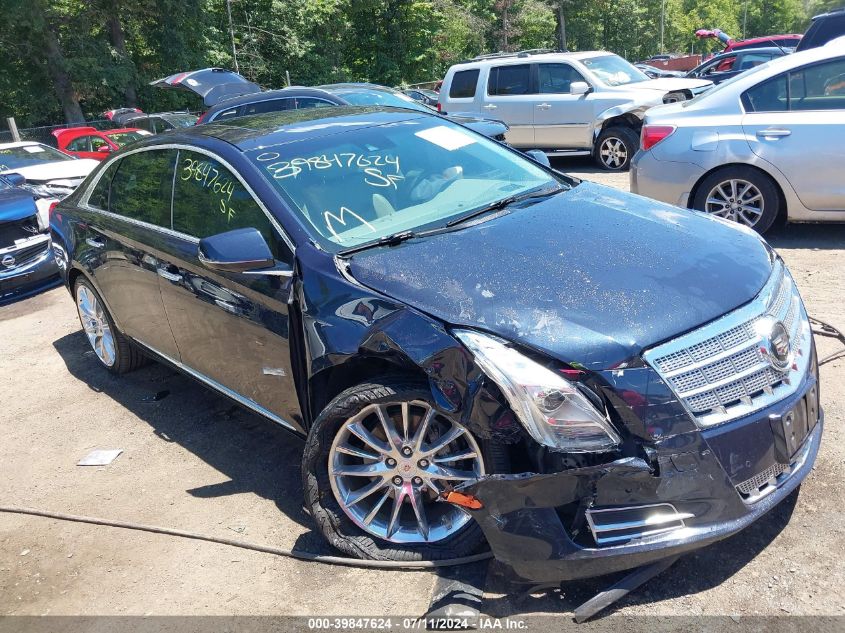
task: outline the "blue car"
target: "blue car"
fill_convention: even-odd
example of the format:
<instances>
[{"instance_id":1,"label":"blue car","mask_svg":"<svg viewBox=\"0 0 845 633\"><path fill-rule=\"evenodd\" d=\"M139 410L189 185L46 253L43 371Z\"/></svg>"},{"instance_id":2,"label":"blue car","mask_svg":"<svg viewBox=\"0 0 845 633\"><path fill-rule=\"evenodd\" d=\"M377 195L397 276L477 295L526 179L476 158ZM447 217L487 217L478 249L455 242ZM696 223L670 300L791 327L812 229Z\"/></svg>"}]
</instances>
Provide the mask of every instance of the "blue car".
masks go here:
<instances>
[{"instance_id":1,"label":"blue car","mask_svg":"<svg viewBox=\"0 0 845 633\"><path fill-rule=\"evenodd\" d=\"M14 173L0 176L0 304L30 295L59 283L58 269L52 254L46 217L39 213L32 192L20 187L25 181L23 177Z\"/></svg>"},{"instance_id":2,"label":"blue car","mask_svg":"<svg viewBox=\"0 0 845 633\"><path fill-rule=\"evenodd\" d=\"M787 497L812 469L822 433L816 354L808 318L794 282L779 256L755 233L725 221L564 176L493 140L433 114L396 108L341 106L247 116L153 136L107 158L83 184L54 210L51 224L64 279L98 364L119 375L153 357L306 439L301 461L303 492L316 530L347 555L382 560L452 559L488 548L522 578L542 582L605 574L689 551L738 532Z\"/></svg>"}]
</instances>

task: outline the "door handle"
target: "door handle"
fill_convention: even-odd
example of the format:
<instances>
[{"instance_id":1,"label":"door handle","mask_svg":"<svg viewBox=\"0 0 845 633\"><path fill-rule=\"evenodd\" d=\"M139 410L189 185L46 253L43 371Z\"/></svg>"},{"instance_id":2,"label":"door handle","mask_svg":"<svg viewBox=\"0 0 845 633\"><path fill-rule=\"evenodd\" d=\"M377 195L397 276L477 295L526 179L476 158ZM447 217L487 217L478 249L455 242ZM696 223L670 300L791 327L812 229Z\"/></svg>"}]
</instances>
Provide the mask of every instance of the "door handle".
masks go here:
<instances>
[{"instance_id":1,"label":"door handle","mask_svg":"<svg viewBox=\"0 0 845 633\"><path fill-rule=\"evenodd\" d=\"M181 282L183 278L182 275L168 271L167 269L162 267L158 267L157 272L159 276L169 281L174 282Z\"/></svg>"},{"instance_id":2,"label":"door handle","mask_svg":"<svg viewBox=\"0 0 845 633\"><path fill-rule=\"evenodd\" d=\"M493 110L497 108L498 107L494 104L488 104L483 106L483 109L488 110Z\"/></svg>"},{"instance_id":3,"label":"door handle","mask_svg":"<svg viewBox=\"0 0 845 633\"><path fill-rule=\"evenodd\" d=\"M105 246L104 242L98 241L97 239L93 238L86 238L86 243L90 246L96 248L102 248Z\"/></svg>"},{"instance_id":4,"label":"door handle","mask_svg":"<svg viewBox=\"0 0 845 633\"><path fill-rule=\"evenodd\" d=\"M547 103L540 103L542 104L538 104L536 107L543 110L547 110L551 108L551 105Z\"/></svg>"},{"instance_id":5,"label":"door handle","mask_svg":"<svg viewBox=\"0 0 845 633\"><path fill-rule=\"evenodd\" d=\"M756 136L763 138L779 138L786 137L791 135L791 131L787 129L771 128L767 128L756 132Z\"/></svg>"}]
</instances>

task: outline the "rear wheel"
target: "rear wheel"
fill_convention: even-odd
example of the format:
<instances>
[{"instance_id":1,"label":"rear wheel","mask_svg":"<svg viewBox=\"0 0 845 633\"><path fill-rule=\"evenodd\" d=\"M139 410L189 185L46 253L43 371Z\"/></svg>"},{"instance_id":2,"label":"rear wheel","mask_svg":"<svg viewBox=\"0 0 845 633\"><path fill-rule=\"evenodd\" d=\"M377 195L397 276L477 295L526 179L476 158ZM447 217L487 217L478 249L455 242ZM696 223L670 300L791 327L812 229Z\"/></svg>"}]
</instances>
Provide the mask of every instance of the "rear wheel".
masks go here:
<instances>
[{"instance_id":1,"label":"rear wheel","mask_svg":"<svg viewBox=\"0 0 845 633\"><path fill-rule=\"evenodd\" d=\"M79 278L74 285L74 293L80 322L91 347L101 364L110 371L116 374L123 374L138 368L146 362L146 358L116 327L99 295L90 283L85 278Z\"/></svg>"},{"instance_id":2,"label":"rear wheel","mask_svg":"<svg viewBox=\"0 0 845 633\"><path fill-rule=\"evenodd\" d=\"M613 171L625 171L629 169L631 160L639 147L639 135L631 128L618 126L606 129L601 132L596 142L594 155L597 163L605 169Z\"/></svg>"},{"instance_id":3,"label":"rear wheel","mask_svg":"<svg viewBox=\"0 0 845 633\"><path fill-rule=\"evenodd\" d=\"M743 224L762 234L772 227L780 212L780 199L775 185L768 176L755 169L744 166L733 166L720 169L707 176L698 186L693 203L694 208Z\"/></svg>"},{"instance_id":4,"label":"rear wheel","mask_svg":"<svg viewBox=\"0 0 845 633\"><path fill-rule=\"evenodd\" d=\"M345 553L358 557L380 560L434 560L466 556L479 550L484 542L481 530L464 510L438 499L440 492L490 472L505 470L507 464L504 451L491 449L490 444L477 440L466 427L434 408L428 385L383 380L350 388L333 400L319 416L309 434L303 460L303 479L306 502L321 532L330 543Z\"/></svg>"}]
</instances>

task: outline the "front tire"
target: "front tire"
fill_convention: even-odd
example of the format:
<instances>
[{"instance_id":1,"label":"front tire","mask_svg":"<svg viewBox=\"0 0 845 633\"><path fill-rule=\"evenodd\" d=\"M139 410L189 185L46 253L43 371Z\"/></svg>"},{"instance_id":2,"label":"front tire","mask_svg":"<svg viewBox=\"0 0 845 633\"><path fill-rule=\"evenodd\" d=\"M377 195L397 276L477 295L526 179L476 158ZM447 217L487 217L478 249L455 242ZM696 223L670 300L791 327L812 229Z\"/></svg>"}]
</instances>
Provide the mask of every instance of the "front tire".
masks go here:
<instances>
[{"instance_id":1,"label":"front tire","mask_svg":"<svg viewBox=\"0 0 845 633\"><path fill-rule=\"evenodd\" d=\"M146 362L146 358L117 328L102 299L89 281L81 277L74 283L74 295L81 325L91 347L101 364L113 374L123 374L138 368Z\"/></svg>"},{"instance_id":2,"label":"front tire","mask_svg":"<svg viewBox=\"0 0 845 633\"><path fill-rule=\"evenodd\" d=\"M609 171L627 171L630 167L631 160L638 149L640 140L638 135L632 128L618 126L605 129L600 133L596 142L594 154L597 165Z\"/></svg>"},{"instance_id":3,"label":"front tire","mask_svg":"<svg viewBox=\"0 0 845 633\"><path fill-rule=\"evenodd\" d=\"M305 500L319 530L329 543L346 554L365 559L403 561L459 558L478 552L484 544L483 534L471 517L458 507L437 500L438 492L487 473L506 470L505 452L475 439L470 431L435 408L427 384L385 379L349 388L336 397L317 418L306 441L302 467Z\"/></svg>"},{"instance_id":4,"label":"front tire","mask_svg":"<svg viewBox=\"0 0 845 633\"><path fill-rule=\"evenodd\" d=\"M780 211L780 197L773 181L765 174L753 168L745 166L729 166L717 170L705 178L697 188L693 203L695 209L743 224L762 234L769 230L778 218Z\"/></svg>"}]
</instances>

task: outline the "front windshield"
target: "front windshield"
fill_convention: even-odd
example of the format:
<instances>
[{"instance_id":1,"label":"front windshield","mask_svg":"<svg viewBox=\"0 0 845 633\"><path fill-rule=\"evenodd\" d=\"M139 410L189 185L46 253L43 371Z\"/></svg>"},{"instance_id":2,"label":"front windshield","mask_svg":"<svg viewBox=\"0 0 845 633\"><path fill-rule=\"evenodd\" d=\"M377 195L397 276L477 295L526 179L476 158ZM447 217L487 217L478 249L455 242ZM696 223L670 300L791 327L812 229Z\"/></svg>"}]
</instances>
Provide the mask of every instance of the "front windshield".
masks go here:
<instances>
[{"instance_id":1,"label":"front windshield","mask_svg":"<svg viewBox=\"0 0 845 633\"><path fill-rule=\"evenodd\" d=\"M186 114L179 114L175 115L169 115L161 117L173 125L177 128L190 127L196 124L198 117L194 115Z\"/></svg>"},{"instance_id":2,"label":"front windshield","mask_svg":"<svg viewBox=\"0 0 845 633\"><path fill-rule=\"evenodd\" d=\"M13 147L0 148L0 171L36 166L40 164L74 159L70 156L58 150L42 144L33 144Z\"/></svg>"},{"instance_id":3,"label":"front windshield","mask_svg":"<svg viewBox=\"0 0 845 633\"><path fill-rule=\"evenodd\" d=\"M121 132L108 134L108 136L118 147L122 147L127 144L144 138L145 135L139 132L133 132Z\"/></svg>"},{"instance_id":4,"label":"front windshield","mask_svg":"<svg viewBox=\"0 0 845 633\"><path fill-rule=\"evenodd\" d=\"M326 249L334 252L367 243L404 231L417 231L444 227L451 220L506 198L533 190L558 189L563 183L538 166L482 136L435 117L422 117L392 123L349 129L349 123L340 122L336 134L252 150L246 153L266 178L294 205L311 236Z\"/></svg>"},{"instance_id":5,"label":"front windshield","mask_svg":"<svg viewBox=\"0 0 845 633\"><path fill-rule=\"evenodd\" d=\"M586 58L581 61L599 80L609 86L619 86L649 80L647 75L622 58L616 55L602 55L602 56Z\"/></svg>"},{"instance_id":6,"label":"front windshield","mask_svg":"<svg viewBox=\"0 0 845 633\"><path fill-rule=\"evenodd\" d=\"M396 93L383 90L376 90L347 91L338 92L337 95L341 97L352 105L369 106L391 106L417 110L429 113L433 112L433 109L420 103L412 98L401 93Z\"/></svg>"}]
</instances>

